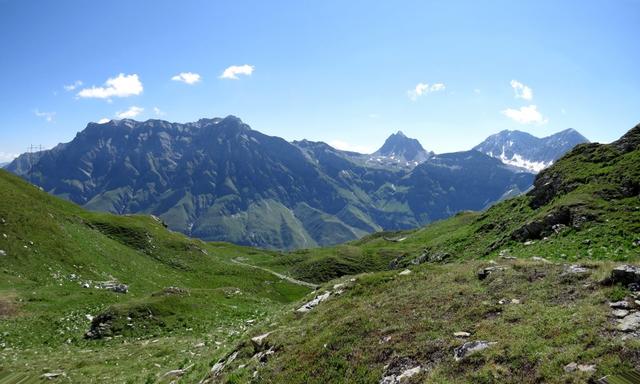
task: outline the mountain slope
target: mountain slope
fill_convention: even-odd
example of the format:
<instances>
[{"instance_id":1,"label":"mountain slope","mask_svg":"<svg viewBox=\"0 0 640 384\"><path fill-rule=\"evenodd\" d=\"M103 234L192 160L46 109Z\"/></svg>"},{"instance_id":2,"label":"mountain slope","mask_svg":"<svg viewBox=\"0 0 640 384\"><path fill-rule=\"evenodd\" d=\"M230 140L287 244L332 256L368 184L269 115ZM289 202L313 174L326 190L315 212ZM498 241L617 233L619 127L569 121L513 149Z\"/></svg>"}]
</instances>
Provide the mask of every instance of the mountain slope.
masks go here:
<instances>
[{"instance_id":1,"label":"mountain slope","mask_svg":"<svg viewBox=\"0 0 640 384\"><path fill-rule=\"evenodd\" d=\"M433 153L427 152L422 146L418 140L412 138L408 138L401 130L387 138L383 146L371 155L367 157L366 163L376 165L398 166L400 167L413 168L430 157Z\"/></svg>"},{"instance_id":2,"label":"mountain slope","mask_svg":"<svg viewBox=\"0 0 640 384\"><path fill-rule=\"evenodd\" d=\"M44 193L15 176L0 170L0 353L0 377L6 372L20 373L37 378L45 372L63 370L67 377L58 380L73 382L144 382L184 363L184 349L196 351L200 357L191 354L191 362L202 367L208 366L209 358L219 353L216 343L228 343L252 321L269 315L282 305L298 299L308 291L307 287L290 283L267 272L232 263L231 259L247 253L269 255L258 250L249 250L227 244L209 244L166 230L159 219L148 216L119 216L88 212L75 205ZM92 326L92 316L107 324L103 331L105 336L100 340L85 339L84 335ZM126 283L128 293L117 293L106 287ZM132 354L148 356L143 359L130 359ZM200 348L192 346L205 341Z\"/></svg>"},{"instance_id":3,"label":"mountain slope","mask_svg":"<svg viewBox=\"0 0 640 384\"><path fill-rule=\"evenodd\" d=\"M454 167L440 167L435 178L425 174L423 178L410 177L410 172L419 172L418 168L370 167L355 154L336 150L325 144L306 141L292 143L253 130L236 117L230 116L223 119L202 119L194 123L180 124L157 120L142 122L122 120L101 124L91 123L70 142L36 154L24 154L10 164L8 170L22 176L50 193L70 200L92 210L116 213L146 213L161 217L171 229L206 240L222 240L244 245L281 249L307 248L349 241L381 229L404 229L424 224L463 209L481 209L513 190L515 184L524 190L533 177L508 171L498 162L483 161L487 168L482 175L458 170ZM396 133L383 147L385 154L396 153L407 161L422 162L424 151L417 141ZM462 188L462 184L486 185L461 199L451 189Z\"/></svg>"},{"instance_id":4,"label":"mountain slope","mask_svg":"<svg viewBox=\"0 0 640 384\"><path fill-rule=\"evenodd\" d=\"M564 154L578 144L586 143L589 141L574 129L568 129L543 138L538 138L525 132L505 130L490 136L484 141L475 147L473 149L499 159L506 164L527 170L536 173L549 166Z\"/></svg>"},{"instance_id":5,"label":"mountain slope","mask_svg":"<svg viewBox=\"0 0 640 384\"><path fill-rule=\"evenodd\" d=\"M596 381L603 376L620 374L640 367L638 332L640 325L628 326L638 316L634 278L622 279L620 271L613 275L614 261L638 264L640 241L640 124L611 145L581 144L537 177L534 189L524 196L499 203L483 213L464 213L413 231L375 234L343 246L319 250L305 257L299 252L275 260L256 257L252 262L277 266L319 282L338 277L323 260L350 261L338 267L346 274L376 271L332 280L304 300L320 302L311 308L298 304L281 313L273 323L251 331L251 335L264 335L259 346L245 340L229 350L224 370L208 373L209 382L304 383L342 382L347 383L554 383L617 382L613 376L609 381ZM367 264L368 260L387 257L375 265ZM625 305L629 310L615 311Z\"/></svg>"}]
</instances>

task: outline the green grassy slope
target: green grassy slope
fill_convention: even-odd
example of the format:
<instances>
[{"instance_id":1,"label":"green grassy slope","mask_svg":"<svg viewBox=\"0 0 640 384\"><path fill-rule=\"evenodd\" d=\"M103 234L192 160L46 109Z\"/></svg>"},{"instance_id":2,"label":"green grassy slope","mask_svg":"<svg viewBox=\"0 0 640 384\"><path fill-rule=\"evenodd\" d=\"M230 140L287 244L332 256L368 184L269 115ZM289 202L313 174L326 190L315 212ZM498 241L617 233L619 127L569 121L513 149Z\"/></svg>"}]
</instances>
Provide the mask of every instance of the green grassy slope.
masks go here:
<instances>
[{"instance_id":1,"label":"green grassy slope","mask_svg":"<svg viewBox=\"0 0 640 384\"><path fill-rule=\"evenodd\" d=\"M640 125L611 145L583 144L538 176L534 189L526 195L500 203L482 213L463 213L418 230L376 234L342 246L266 257L259 255L247 256L252 262L289 272L316 282L328 281L319 292L331 292L329 298L307 313L294 311L301 304L289 306L273 323L252 331L253 335L271 332L259 349L246 340L238 344L236 359L217 375L211 375L210 382L259 383L586 383L606 375L640 368L640 333L619 332L609 303L627 298L634 309L640 296L622 285L606 286L600 283L620 262L637 263L640 255ZM455 350L468 341L495 342L486 350L457 361L454 357ZM415 375L399 381L383 381L384 377L421 367ZM500 266L484 280L477 277L479 269ZM573 362L587 366L583 372L564 367ZM569 271L571 263L586 268L576 274ZM455 337L454 332L470 332L469 337ZM339 276L358 273L354 278Z\"/></svg>"},{"instance_id":2,"label":"green grassy slope","mask_svg":"<svg viewBox=\"0 0 640 384\"><path fill-rule=\"evenodd\" d=\"M15 176L0 170L0 251L0 304L0 372L18 372L37 377L49 371L64 370L67 382L153 382L163 372L193 363L204 368L234 339L254 322L265 321L278 307L302 297L309 289L280 279L269 273L231 263L231 259L249 252L259 254L264 252L225 244L209 244L166 230L160 222L149 216L118 216L87 212L74 205L43 193ZM108 313L114 320L107 339L85 341L84 336L91 323L88 317ZM111 279L129 285L129 293L121 294L94 287ZM179 290L165 290L169 287L179 287Z\"/></svg>"}]
</instances>

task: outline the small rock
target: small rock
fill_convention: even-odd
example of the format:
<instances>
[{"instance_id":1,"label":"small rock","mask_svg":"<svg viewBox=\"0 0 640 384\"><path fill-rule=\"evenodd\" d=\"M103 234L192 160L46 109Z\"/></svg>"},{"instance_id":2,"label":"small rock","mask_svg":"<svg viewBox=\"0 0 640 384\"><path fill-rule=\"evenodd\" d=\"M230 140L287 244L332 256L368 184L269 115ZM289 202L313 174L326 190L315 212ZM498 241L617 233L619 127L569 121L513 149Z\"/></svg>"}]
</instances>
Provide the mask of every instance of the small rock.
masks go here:
<instances>
[{"instance_id":1,"label":"small rock","mask_svg":"<svg viewBox=\"0 0 640 384\"><path fill-rule=\"evenodd\" d=\"M573 264L573 265L566 266L564 272L566 274L580 274L589 273L589 269L581 265L577 264Z\"/></svg>"},{"instance_id":2,"label":"small rock","mask_svg":"<svg viewBox=\"0 0 640 384\"><path fill-rule=\"evenodd\" d=\"M616 309L612 311L612 315L615 317L620 318L626 317L629 313L629 311L625 309Z\"/></svg>"},{"instance_id":3,"label":"small rock","mask_svg":"<svg viewBox=\"0 0 640 384\"><path fill-rule=\"evenodd\" d=\"M535 261L547 263L551 263L550 261L544 258L536 256L534 256L531 258L534 262Z\"/></svg>"},{"instance_id":4,"label":"small rock","mask_svg":"<svg viewBox=\"0 0 640 384\"><path fill-rule=\"evenodd\" d=\"M267 337L272 333L270 332L263 334L252 338L251 341L254 347L255 352L259 352L263 350L267 343L266 342Z\"/></svg>"},{"instance_id":5,"label":"small rock","mask_svg":"<svg viewBox=\"0 0 640 384\"><path fill-rule=\"evenodd\" d=\"M467 342L463 344L463 345L459 347L454 349L454 360L459 361L466 357L470 355L481 351L490 347L491 346L496 344L496 342L480 341L475 341L471 342Z\"/></svg>"},{"instance_id":6,"label":"small rock","mask_svg":"<svg viewBox=\"0 0 640 384\"><path fill-rule=\"evenodd\" d=\"M302 306L296 310L297 312L304 313L309 311L315 307L322 302L326 300L330 297L331 292L324 292L326 293L317 296L312 300Z\"/></svg>"},{"instance_id":7,"label":"small rock","mask_svg":"<svg viewBox=\"0 0 640 384\"><path fill-rule=\"evenodd\" d=\"M617 330L624 332L631 332L640 329L640 312L635 312L623 318L618 320Z\"/></svg>"},{"instance_id":8,"label":"small rock","mask_svg":"<svg viewBox=\"0 0 640 384\"><path fill-rule=\"evenodd\" d=\"M391 374L393 375L384 376L379 382L379 384L398 384L411 377L415 375L420 373L423 369L419 366L418 366L408 369L397 375Z\"/></svg>"},{"instance_id":9,"label":"small rock","mask_svg":"<svg viewBox=\"0 0 640 384\"><path fill-rule=\"evenodd\" d=\"M640 246L640 239L635 239L637 240L634 240L632 244L637 247Z\"/></svg>"},{"instance_id":10,"label":"small rock","mask_svg":"<svg viewBox=\"0 0 640 384\"><path fill-rule=\"evenodd\" d=\"M535 241L531 240L529 240L525 242L524 243L525 246L529 246L535 244Z\"/></svg>"},{"instance_id":11,"label":"small rock","mask_svg":"<svg viewBox=\"0 0 640 384\"><path fill-rule=\"evenodd\" d=\"M398 274L400 275L408 275L412 273L412 271L408 269L407 269L403 270L403 271Z\"/></svg>"},{"instance_id":12,"label":"small rock","mask_svg":"<svg viewBox=\"0 0 640 384\"><path fill-rule=\"evenodd\" d=\"M3 233L2 236L5 240L6 239L8 238L7 234Z\"/></svg>"},{"instance_id":13,"label":"small rock","mask_svg":"<svg viewBox=\"0 0 640 384\"><path fill-rule=\"evenodd\" d=\"M201 342L196 344L195 343L194 348L201 348L205 347L205 343L203 342Z\"/></svg>"},{"instance_id":14,"label":"small rock","mask_svg":"<svg viewBox=\"0 0 640 384\"><path fill-rule=\"evenodd\" d=\"M591 240L589 239L584 239L582 243L586 245L587 245L591 244Z\"/></svg>"},{"instance_id":15,"label":"small rock","mask_svg":"<svg viewBox=\"0 0 640 384\"><path fill-rule=\"evenodd\" d=\"M471 333L463 331L458 331L460 332L456 332L452 335L454 335L454 337L465 338L467 338L471 336Z\"/></svg>"},{"instance_id":16,"label":"small rock","mask_svg":"<svg viewBox=\"0 0 640 384\"><path fill-rule=\"evenodd\" d=\"M55 379L61 376L66 376L64 372L48 372L50 373L45 373L41 376L46 379L51 380Z\"/></svg>"},{"instance_id":17,"label":"small rock","mask_svg":"<svg viewBox=\"0 0 640 384\"><path fill-rule=\"evenodd\" d=\"M0 250L0 256L6 256L6 251L2 250Z\"/></svg>"},{"instance_id":18,"label":"small rock","mask_svg":"<svg viewBox=\"0 0 640 384\"><path fill-rule=\"evenodd\" d=\"M511 300L511 304L519 304L522 302L518 299L515 299L515 298Z\"/></svg>"},{"instance_id":19,"label":"small rock","mask_svg":"<svg viewBox=\"0 0 640 384\"><path fill-rule=\"evenodd\" d=\"M162 374L161 381L162 379L173 378L178 378L183 376L187 371L193 367L193 365L189 365L191 366L186 367L183 369L178 369L166 372L163 376Z\"/></svg>"},{"instance_id":20,"label":"small rock","mask_svg":"<svg viewBox=\"0 0 640 384\"><path fill-rule=\"evenodd\" d=\"M502 271L506 269L506 267L500 266L489 266L491 267L486 267L478 271L477 276L479 280L483 280L487 278L491 273L498 271Z\"/></svg>"},{"instance_id":21,"label":"small rock","mask_svg":"<svg viewBox=\"0 0 640 384\"><path fill-rule=\"evenodd\" d=\"M335 284L333 287L334 290L336 290L345 286L345 284L343 283L338 283L340 284Z\"/></svg>"},{"instance_id":22,"label":"small rock","mask_svg":"<svg viewBox=\"0 0 640 384\"><path fill-rule=\"evenodd\" d=\"M609 279L612 284L616 284L619 283L624 285L628 285L632 283L640 283L640 268L636 266L630 265L622 265L615 267L612 271Z\"/></svg>"},{"instance_id":23,"label":"small rock","mask_svg":"<svg viewBox=\"0 0 640 384\"><path fill-rule=\"evenodd\" d=\"M596 366L594 365L578 364L575 362L573 362L568 364L564 367L564 371L568 373L575 372L594 373L596 370Z\"/></svg>"},{"instance_id":24,"label":"small rock","mask_svg":"<svg viewBox=\"0 0 640 384\"><path fill-rule=\"evenodd\" d=\"M631 307L630 303L628 301L624 300L616 302L609 303L611 304L608 305L612 308L619 309L630 309Z\"/></svg>"}]
</instances>

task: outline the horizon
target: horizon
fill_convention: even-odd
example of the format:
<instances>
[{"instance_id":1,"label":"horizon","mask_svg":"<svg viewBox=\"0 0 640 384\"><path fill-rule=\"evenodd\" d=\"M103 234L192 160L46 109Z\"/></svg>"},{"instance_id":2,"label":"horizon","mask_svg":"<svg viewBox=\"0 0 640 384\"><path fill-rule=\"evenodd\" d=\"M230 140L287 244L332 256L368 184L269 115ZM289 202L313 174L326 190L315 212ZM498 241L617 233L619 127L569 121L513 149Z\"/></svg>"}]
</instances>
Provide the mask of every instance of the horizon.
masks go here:
<instances>
[{"instance_id":1,"label":"horizon","mask_svg":"<svg viewBox=\"0 0 640 384\"><path fill-rule=\"evenodd\" d=\"M506 129L498 132L490 133L486 138L469 148L460 148L445 152L436 152L424 146L421 141L417 138L406 135L401 129L394 132L389 133L383 141L372 151L367 153L346 149L340 149L330 143L320 140L299 139L295 140L288 140L281 138L290 143L294 144L299 141L320 142L340 151L349 152L365 155L371 155L378 151L390 137L398 134L408 139L415 139L427 151L431 151L436 155L440 155L470 151L490 137L506 132L516 132L528 134L537 139L544 139L562 133L572 131L577 133L586 138L589 142L593 142L579 131L573 128L568 128L543 136L537 136L527 131L515 129ZM238 118L244 124L248 125L251 130L266 134L246 123L241 117L233 115L228 115L223 117L218 116L214 117L203 117L193 121L179 122L167 120L159 118L151 118L144 120L137 120L132 118L116 119L112 119L108 121L98 122L91 121L87 123L85 127L76 133L76 135L84 130L91 124L97 124L101 125L113 122L128 121L144 124L150 121L156 121L167 122L171 124L190 124L195 123L201 120L207 120L224 119L230 117ZM66 144L72 141L75 137L66 141L60 142L49 148L42 148L42 151L48 151L61 144ZM8 164L29 151L18 154L19 155L13 158L8 160L1 160L0 164ZM267 135L273 137L280 137L276 135Z\"/></svg>"},{"instance_id":2,"label":"horizon","mask_svg":"<svg viewBox=\"0 0 640 384\"><path fill-rule=\"evenodd\" d=\"M0 41L7 55L1 65L0 162L9 161L34 144L49 148L69 140L90 121L127 117L142 119L158 118L179 122L194 121L204 116L238 116L255 130L291 141L300 140L322 141L338 149L363 153L373 153L390 133L400 130L421 142L424 148L441 154L473 147L490 135L505 130L519 130L540 138L572 127L592 141L607 143L615 140L638 123L640 76L635 68L640 55L633 47L640 28L640 1L622 0L612 3L585 1L579 7L554 1L498 2L486 5L464 0L446 3L409 1L391 4L325 2L321 4L228 2L183 1L179 7L169 0L155 1L153 9L141 1L89 4L79 1L44 2L0 0Z\"/></svg>"}]
</instances>

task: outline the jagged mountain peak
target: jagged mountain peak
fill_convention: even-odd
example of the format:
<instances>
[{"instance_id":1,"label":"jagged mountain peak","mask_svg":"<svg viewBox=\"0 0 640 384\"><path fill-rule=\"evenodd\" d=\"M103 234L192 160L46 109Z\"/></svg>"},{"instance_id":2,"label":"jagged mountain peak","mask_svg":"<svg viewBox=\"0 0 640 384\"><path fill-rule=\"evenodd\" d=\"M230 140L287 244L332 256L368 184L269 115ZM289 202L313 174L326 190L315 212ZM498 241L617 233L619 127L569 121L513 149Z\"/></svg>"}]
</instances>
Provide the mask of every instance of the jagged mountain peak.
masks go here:
<instances>
[{"instance_id":1,"label":"jagged mountain peak","mask_svg":"<svg viewBox=\"0 0 640 384\"><path fill-rule=\"evenodd\" d=\"M573 128L570 128L545 137L539 138L529 133L516 130L504 130L490 136L481 143L473 148L478 151L500 160L504 163L530 172L537 173L551 165L556 160L576 145L581 143L588 142L586 138Z\"/></svg>"},{"instance_id":2,"label":"jagged mountain peak","mask_svg":"<svg viewBox=\"0 0 640 384\"><path fill-rule=\"evenodd\" d=\"M376 151L373 155L392 157L390 156L401 157L407 161L415 161L427 154L427 151L425 150L417 139L407 137L400 129L398 132L391 135L387 138L381 148Z\"/></svg>"}]
</instances>

